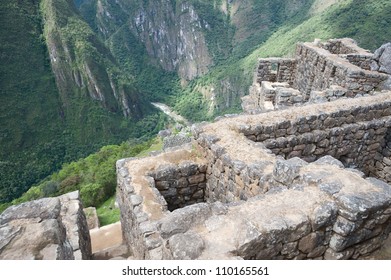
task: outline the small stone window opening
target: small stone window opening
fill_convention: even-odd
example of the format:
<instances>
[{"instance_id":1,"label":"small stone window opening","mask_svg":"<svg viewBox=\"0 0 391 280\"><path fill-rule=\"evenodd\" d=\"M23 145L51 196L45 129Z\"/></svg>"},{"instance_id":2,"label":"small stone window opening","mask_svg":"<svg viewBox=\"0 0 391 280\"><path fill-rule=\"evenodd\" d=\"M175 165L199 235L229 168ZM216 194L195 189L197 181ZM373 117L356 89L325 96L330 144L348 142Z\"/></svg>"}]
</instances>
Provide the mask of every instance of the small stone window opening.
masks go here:
<instances>
[{"instance_id":1,"label":"small stone window opening","mask_svg":"<svg viewBox=\"0 0 391 280\"><path fill-rule=\"evenodd\" d=\"M279 63L271 63L270 70L272 74L277 74L279 69Z\"/></svg>"}]
</instances>

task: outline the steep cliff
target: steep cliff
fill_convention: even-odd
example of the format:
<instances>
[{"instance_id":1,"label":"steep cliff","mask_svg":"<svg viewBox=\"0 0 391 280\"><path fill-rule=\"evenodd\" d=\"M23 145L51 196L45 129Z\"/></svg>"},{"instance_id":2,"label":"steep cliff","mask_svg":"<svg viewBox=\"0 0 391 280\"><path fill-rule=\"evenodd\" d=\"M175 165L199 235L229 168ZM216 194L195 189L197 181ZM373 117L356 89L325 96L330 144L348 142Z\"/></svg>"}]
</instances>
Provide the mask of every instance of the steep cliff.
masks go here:
<instances>
[{"instance_id":1,"label":"steep cliff","mask_svg":"<svg viewBox=\"0 0 391 280\"><path fill-rule=\"evenodd\" d=\"M132 77L121 70L111 53L83 20L71 0L12 1L5 0L0 2L0 22L2 27L0 31L0 176L0 202L9 201L27 190L30 186L60 167L62 163L87 155L108 143L118 143L132 137L139 137L146 133L153 133L159 123L154 110L134 84ZM140 120L148 115L148 121Z\"/></svg>"},{"instance_id":2,"label":"steep cliff","mask_svg":"<svg viewBox=\"0 0 391 280\"><path fill-rule=\"evenodd\" d=\"M87 94L94 100L99 102L103 107L112 112L117 113L121 111L125 117L131 117L140 118L143 114L141 93L136 90L132 85L132 81L118 69L114 58L106 47L99 40L87 24L83 21L75 7L71 1L57 0L44 0L40 3L45 23L44 33L48 47L52 68L56 78L57 85L60 91L63 103L67 108L69 105L70 94Z\"/></svg>"},{"instance_id":3,"label":"steep cliff","mask_svg":"<svg viewBox=\"0 0 391 280\"><path fill-rule=\"evenodd\" d=\"M146 1L132 0L119 0L114 2L105 0L86 0L81 3L79 8L84 17L89 23L103 38L108 39L116 33L121 28L129 29L138 41L142 43L150 59L166 71L175 71L182 79L189 80L207 73L210 67L229 54L227 50L231 43L230 38L230 28L226 16L220 8L217 1L190 1L150 0ZM222 41L229 44L221 44Z\"/></svg>"}]
</instances>

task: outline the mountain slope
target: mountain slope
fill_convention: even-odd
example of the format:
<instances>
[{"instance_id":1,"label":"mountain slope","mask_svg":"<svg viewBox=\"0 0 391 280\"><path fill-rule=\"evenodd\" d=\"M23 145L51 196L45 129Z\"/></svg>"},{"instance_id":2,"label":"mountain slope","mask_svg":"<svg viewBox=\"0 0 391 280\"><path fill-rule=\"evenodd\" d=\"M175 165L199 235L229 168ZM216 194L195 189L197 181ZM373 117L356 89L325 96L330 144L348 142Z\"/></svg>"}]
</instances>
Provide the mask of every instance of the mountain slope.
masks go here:
<instances>
[{"instance_id":1,"label":"mountain slope","mask_svg":"<svg viewBox=\"0 0 391 280\"><path fill-rule=\"evenodd\" d=\"M0 176L0 202L11 200L27 190L30 186L60 167L62 163L87 155L106 144L117 143L129 138L153 134L161 123L158 115L135 86L132 78L121 70L110 52L82 19L71 0L14 1L5 0L0 2L0 22L2 27L0 31Z\"/></svg>"},{"instance_id":2,"label":"mountain slope","mask_svg":"<svg viewBox=\"0 0 391 280\"><path fill-rule=\"evenodd\" d=\"M111 112L117 113L121 111L125 117L133 117L138 118L143 115L141 95L132 85L131 79L122 73L119 69L114 58L106 47L98 39L91 29L82 19L79 15L74 5L64 0L43 0L41 3L41 8L45 24L44 33L48 47L53 71L55 75L58 87L65 107L69 106L70 92L84 95L88 95L94 100L100 103L103 107Z\"/></svg>"},{"instance_id":3,"label":"mountain slope","mask_svg":"<svg viewBox=\"0 0 391 280\"><path fill-rule=\"evenodd\" d=\"M208 46L209 41L216 41L216 36L209 36L217 31L224 34L222 26L213 26L222 23L221 12L211 14L215 17L206 22L199 13L214 7L210 1L190 1L150 0L145 1L133 0L119 0L115 2L106 0L84 0L80 5L80 11L93 29L97 31L104 40L110 39L119 29L123 32L129 31L142 45L152 62L167 71L176 71L180 77L186 80L190 80L207 72L209 66L213 65L213 58L220 55L219 50L211 52ZM227 50L224 45L223 51Z\"/></svg>"},{"instance_id":4,"label":"mountain slope","mask_svg":"<svg viewBox=\"0 0 391 280\"><path fill-rule=\"evenodd\" d=\"M288 56L293 53L297 42L312 41L316 38L325 39L333 38L350 37L356 40L360 46L373 50L390 40L391 36L390 22L391 2L384 0L333 0L327 1L327 8L320 8L320 0L310 1L311 6L297 14L297 18L293 18L284 22L273 32L268 34L264 42L260 42L254 49L241 59L232 60L194 81L186 90L187 96L183 95L176 109L189 118L188 112L189 108L180 104L187 104L186 100L193 100L198 96L198 106L203 107L209 114L227 112L234 110L240 111L240 97L247 94L249 86L252 82L253 72L259 57L281 56Z\"/></svg>"},{"instance_id":5,"label":"mountain slope","mask_svg":"<svg viewBox=\"0 0 391 280\"><path fill-rule=\"evenodd\" d=\"M216 73L247 55L268 38L278 27L287 22L301 22L306 18L314 0L282 1L256 0L174 0L118 0L114 2L105 0L79 0L78 6L84 18L90 25L106 42L122 66L130 72L135 68L150 68L153 64L164 77L169 73L177 74L183 85L191 84L181 90L174 77L169 82L172 88L171 93L183 92L179 99L170 101L182 113L195 121L212 115L222 109L238 106L238 98L247 92L240 84L228 81L226 77L216 77L206 74L211 71ZM136 80L145 83L146 76L140 76L140 71L133 71ZM134 58L141 55L144 57L142 64ZM204 90L204 84L214 84ZM159 83L164 84L167 80ZM159 82L158 78L153 80Z\"/></svg>"},{"instance_id":6,"label":"mountain slope","mask_svg":"<svg viewBox=\"0 0 391 280\"><path fill-rule=\"evenodd\" d=\"M1 40L0 49L0 138L0 202L9 197L14 197L19 195L28 188L25 187L35 182L30 177L43 175L48 167L50 171L52 166L56 166L56 158L64 155L64 144L58 141L65 125L60 114L60 108L61 104L54 78L52 74L45 44L41 36L41 20L39 16L39 8L36 1L25 1L19 5L12 1L2 1L0 5L0 36ZM53 150L53 157L45 156L49 150ZM41 143L41 139L49 139L45 144Z\"/></svg>"}]
</instances>

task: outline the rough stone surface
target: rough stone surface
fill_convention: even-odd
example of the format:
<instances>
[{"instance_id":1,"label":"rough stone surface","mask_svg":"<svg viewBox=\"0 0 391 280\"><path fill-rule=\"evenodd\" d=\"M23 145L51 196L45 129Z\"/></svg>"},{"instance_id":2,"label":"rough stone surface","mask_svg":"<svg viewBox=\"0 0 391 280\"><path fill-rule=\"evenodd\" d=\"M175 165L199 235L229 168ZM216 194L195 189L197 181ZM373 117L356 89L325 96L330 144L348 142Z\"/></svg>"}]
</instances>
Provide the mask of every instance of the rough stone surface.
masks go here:
<instances>
[{"instance_id":1,"label":"rough stone surface","mask_svg":"<svg viewBox=\"0 0 391 280\"><path fill-rule=\"evenodd\" d=\"M167 238L179 233L184 233L188 230L193 226L203 220L211 214L211 210L209 205L202 203L204 204L198 204L189 206L184 208L178 209L166 217L161 220L160 228L160 232L163 238Z\"/></svg>"},{"instance_id":2,"label":"rough stone surface","mask_svg":"<svg viewBox=\"0 0 391 280\"><path fill-rule=\"evenodd\" d=\"M285 185L290 185L293 181L293 180L299 176L299 174L300 166L293 163L292 164L292 160L284 161L286 160L277 160L273 173L275 180Z\"/></svg>"},{"instance_id":3,"label":"rough stone surface","mask_svg":"<svg viewBox=\"0 0 391 280\"><path fill-rule=\"evenodd\" d=\"M41 259L45 260L66 259L89 259L91 256L91 246L87 223L77 191L57 198L46 198L11 207L5 210L0 216L0 259Z\"/></svg>"},{"instance_id":4,"label":"rough stone surface","mask_svg":"<svg viewBox=\"0 0 391 280\"><path fill-rule=\"evenodd\" d=\"M372 64L372 70L373 70L389 74L391 75L391 43L383 44L380 48L375 51L373 59L374 59L374 64Z\"/></svg>"},{"instance_id":5,"label":"rough stone surface","mask_svg":"<svg viewBox=\"0 0 391 280\"><path fill-rule=\"evenodd\" d=\"M88 229L90 230L95 228L99 228L100 225L97 213L95 207L88 207L90 208L85 208L84 211L87 221Z\"/></svg>"},{"instance_id":6,"label":"rough stone surface","mask_svg":"<svg viewBox=\"0 0 391 280\"><path fill-rule=\"evenodd\" d=\"M175 147L181 146L183 145L191 142L191 137L183 133L178 133L180 134L165 137L163 140L163 150L164 150Z\"/></svg>"},{"instance_id":7,"label":"rough stone surface","mask_svg":"<svg viewBox=\"0 0 391 280\"><path fill-rule=\"evenodd\" d=\"M201 254L205 246L203 239L197 234L193 232L187 232L182 234L182 233L172 236L169 240L169 244L174 260L193 260L198 258Z\"/></svg>"}]
</instances>

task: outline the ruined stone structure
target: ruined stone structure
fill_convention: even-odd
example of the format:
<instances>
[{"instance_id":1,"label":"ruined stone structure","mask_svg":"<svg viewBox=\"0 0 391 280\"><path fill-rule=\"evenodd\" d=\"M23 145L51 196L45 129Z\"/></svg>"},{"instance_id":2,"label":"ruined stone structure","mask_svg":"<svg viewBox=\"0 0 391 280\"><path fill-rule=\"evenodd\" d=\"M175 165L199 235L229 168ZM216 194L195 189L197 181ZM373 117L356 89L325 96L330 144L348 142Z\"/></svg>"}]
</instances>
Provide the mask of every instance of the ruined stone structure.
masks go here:
<instances>
[{"instance_id":1,"label":"ruined stone structure","mask_svg":"<svg viewBox=\"0 0 391 280\"><path fill-rule=\"evenodd\" d=\"M258 114L222 118L214 123L193 126L192 131L194 138L193 145L145 159L124 159L117 163L119 201L124 237L135 258L144 259L358 259L365 258L380 247L391 231L391 208L390 165L391 91L375 91L384 88L390 75L370 70L374 56L354 45L352 41L345 39L322 43L298 45L298 59L274 59L260 60L257 83L247 101L253 102L253 109L290 109Z\"/></svg>"},{"instance_id":2,"label":"ruined stone structure","mask_svg":"<svg viewBox=\"0 0 391 280\"><path fill-rule=\"evenodd\" d=\"M4 211L0 216L0 259L8 260L13 259L22 259L29 260L33 259L48 260L60 259L63 260L75 260L90 259L91 255L91 246L90 237L86 220L80 200L78 191L55 198L46 198L13 206Z\"/></svg>"},{"instance_id":3,"label":"ruined stone structure","mask_svg":"<svg viewBox=\"0 0 391 280\"><path fill-rule=\"evenodd\" d=\"M386 45L373 54L357 46L352 39L340 39L330 40L325 43L318 42L298 44L295 59L273 58L260 59L256 77L249 96L244 98L244 110L249 113L282 108L290 106L299 106L307 102L313 103L336 100L340 98L373 95L382 90L391 90L391 71L387 70L389 66L384 61L383 57L387 56L391 46Z\"/></svg>"},{"instance_id":4,"label":"ruined stone structure","mask_svg":"<svg viewBox=\"0 0 391 280\"><path fill-rule=\"evenodd\" d=\"M257 78L250 95L244 99L245 107L250 114L219 118L213 123L204 123L192 126L193 142L149 157L123 159L117 162L117 199L121 212L122 237L128 248L118 247L124 256L129 253L136 259L364 259L380 248L391 231L391 110L390 73L387 72L389 49L386 45L373 54L359 48L349 38L331 41L299 44L295 59L261 59L257 71ZM0 258L67 259L89 259L91 252L87 223L76 192L57 198L45 199L11 207L0 215ZM102 252L102 259L111 252ZM35 233L38 228L41 232L38 237Z\"/></svg>"}]
</instances>

